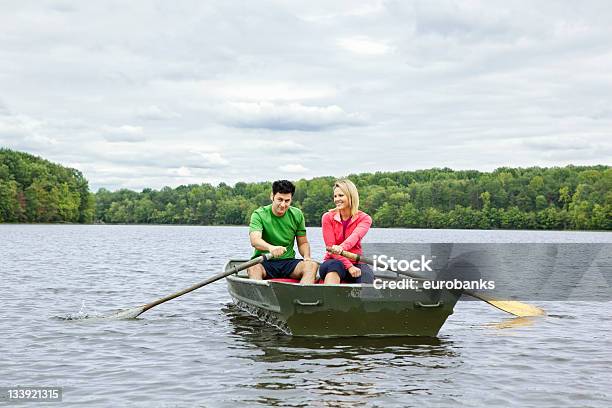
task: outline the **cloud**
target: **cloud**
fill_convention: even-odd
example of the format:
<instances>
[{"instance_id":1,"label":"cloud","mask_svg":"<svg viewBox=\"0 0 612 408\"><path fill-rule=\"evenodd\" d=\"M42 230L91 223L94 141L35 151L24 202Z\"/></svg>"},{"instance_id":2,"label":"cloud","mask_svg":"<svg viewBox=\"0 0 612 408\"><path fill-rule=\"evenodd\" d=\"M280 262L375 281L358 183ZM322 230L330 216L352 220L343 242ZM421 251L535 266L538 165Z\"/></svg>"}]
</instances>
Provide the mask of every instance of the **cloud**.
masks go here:
<instances>
[{"instance_id":1,"label":"cloud","mask_svg":"<svg viewBox=\"0 0 612 408\"><path fill-rule=\"evenodd\" d=\"M37 152L43 152L55 148L59 143L57 139L45 134L45 123L25 115L9 115L0 116L0 144L13 149Z\"/></svg>"},{"instance_id":2,"label":"cloud","mask_svg":"<svg viewBox=\"0 0 612 408\"><path fill-rule=\"evenodd\" d=\"M187 146L168 146L162 143L149 144L144 148L140 145L124 145L122 148L113 150L109 149L103 144L99 144L92 146L88 154L92 156L98 161L108 164L114 164L122 166L150 167L160 169L169 169L185 167L192 169L215 169L222 168L229 165L229 161L218 151L203 151Z\"/></svg>"},{"instance_id":3,"label":"cloud","mask_svg":"<svg viewBox=\"0 0 612 408\"><path fill-rule=\"evenodd\" d=\"M251 143L251 147L255 149L264 149L272 152L281 153L288 153L293 154L297 153L301 153L311 150L301 143L290 140L256 140Z\"/></svg>"},{"instance_id":4,"label":"cloud","mask_svg":"<svg viewBox=\"0 0 612 408\"><path fill-rule=\"evenodd\" d=\"M171 174L175 174L176 176L183 177L189 177L193 176L193 175L190 169L184 166L179 167L181 168L175 169L170 169L169 173Z\"/></svg>"},{"instance_id":5,"label":"cloud","mask_svg":"<svg viewBox=\"0 0 612 408\"><path fill-rule=\"evenodd\" d=\"M612 10L606 2L594 2L585 7L578 3L549 1L492 3L480 0L431 2L325 0L285 3L188 2L183 4L130 2L118 9L100 3L64 0L42 7L30 2L3 2L1 15L2 43L0 50L0 145L36 154L60 163L78 163L93 187L160 186L164 183L261 181L273 179L285 163L301 163L299 177L435 167L491 169L500 166L610 163L612 60L610 49ZM337 149L346 160L327 160L330 149Z\"/></svg>"},{"instance_id":6,"label":"cloud","mask_svg":"<svg viewBox=\"0 0 612 408\"><path fill-rule=\"evenodd\" d=\"M121 149L111 151L93 146L92 151L84 152L89 160L79 168L86 174L95 174L96 176L91 185L93 189L103 188L130 188L139 190L147 187L159 189L165 186L176 186L182 184L199 184L205 182L218 182L225 179L215 173L224 171L230 163L220 152L212 151L203 151L184 146L170 147L152 144L146 149L138 148L139 145L126 145Z\"/></svg>"},{"instance_id":7,"label":"cloud","mask_svg":"<svg viewBox=\"0 0 612 408\"><path fill-rule=\"evenodd\" d=\"M342 127L361 126L367 124L360 114L348 113L336 105L320 107L316 106L306 106L298 103L280 104L268 102L249 103L243 102L230 102L223 107L225 122L228 126L243 128L256 128L280 131L288 130L317 131Z\"/></svg>"},{"instance_id":8,"label":"cloud","mask_svg":"<svg viewBox=\"0 0 612 408\"><path fill-rule=\"evenodd\" d=\"M206 165L200 165L194 164L193 167L208 168L213 166L220 167L224 166L229 165L229 161L224 158L219 152L194 152L199 155L200 155Z\"/></svg>"},{"instance_id":9,"label":"cloud","mask_svg":"<svg viewBox=\"0 0 612 408\"><path fill-rule=\"evenodd\" d=\"M164 110L154 105L143 107L135 110L134 114L137 118L145 120L158 121L177 119L181 117L181 115L177 113L168 110Z\"/></svg>"},{"instance_id":10,"label":"cloud","mask_svg":"<svg viewBox=\"0 0 612 408\"><path fill-rule=\"evenodd\" d=\"M222 100L241 101L253 101L257 102L264 101L301 101L313 99L321 99L332 98L337 94L337 90L333 87L329 85L313 83L301 84L293 82L273 80L268 81L256 80L245 81L243 80L209 80L205 81L201 81L197 84L202 90L206 94Z\"/></svg>"},{"instance_id":11,"label":"cloud","mask_svg":"<svg viewBox=\"0 0 612 408\"><path fill-rule=\"evenodd\" d=\"M305 173L309 171L310 170L300 164L287 164L285 165L279 166L278 169L283 172L290 173Z\"/></svg>"},{"instance_id":12,"label":"cloud","mask_svg":"<svg viewBox=\"0 0 612 408\"><path fill-rule=\"evenodd\" d=\"M0 100L0 116L7 116L11 113L10 112L7 106Z\"/></svg>"},{"instance_id":13,"label":"cloud","mask_svg":"<svg viewBox=\"0 0 612 408\"><path fill-rule=\"evenodd\" d=\"M573 137L556 137L533 138L531 139L523 140L522 144L528 148L540 151L565 151L588 150L592 149L596 146L583 138Z\"/></svg>"},{"instance_id":14,"label":"cloud","mask_svg":"<svg viewBox=\"0 0 612 408\"><path fill-rule=\"evenodd\" d=\"M129 143L142 142L146 140L146 138L143 134L143 128L138 126L123 125L118 127L112 127L106 126L101 129L101 132L105 140L112 142L125 142Z\"/></svg>"},{"instance_id":15,"label":"cloud","mask_svg":"<svg viewBox=\"0 0 612 408\"><path fill-rule=\"evenodd\" d=\"M358 2L350 0L343 2L339 1L329 2L330 1L322 2L313 7L311 1L304 8L296 10L296 14L305 21L331 24L336 20L355 17L366 17L379 15L385 12L386 8L383 0L367 1ZM299 8L299 3L295 6Z\"/></svg>"},{"instance_id":16,"label":"cloud","mask_svg":"<svg viewBox=\"0 0 612 408\"><path fill-rule=\"evenodd\" d=\"M596 135L589 137L579 137L572 135L560 135L553 137L538 137L520 141L526 149L537 152L542 156L548 160L555 161L557 160L571 163L572 160L582 160L594 163L606 163L605 157L612 157L612 142L607 138L601 138Z\"/></svg>"},{"instance_id":17,"label":"cloud","mask_svg":"<svg viewBox=\"0 0 612 408\"><path fill-rule=\"evenodd\" d=\"M369 56L378 56L390 53L394 51L395 47L389 45L385 42L381 41L377 41L364 36L359 36L355 37L338 39L335 43L341 48L357 54Z\"/></svg>"}]
</instances>

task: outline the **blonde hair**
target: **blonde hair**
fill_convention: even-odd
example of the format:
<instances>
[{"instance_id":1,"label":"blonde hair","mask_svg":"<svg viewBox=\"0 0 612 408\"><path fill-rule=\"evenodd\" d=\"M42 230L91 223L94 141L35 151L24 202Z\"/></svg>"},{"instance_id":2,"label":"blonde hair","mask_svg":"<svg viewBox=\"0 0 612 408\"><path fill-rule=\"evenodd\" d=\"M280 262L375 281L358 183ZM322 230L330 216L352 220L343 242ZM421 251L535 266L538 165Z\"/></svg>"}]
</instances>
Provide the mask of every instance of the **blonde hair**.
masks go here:
<instances>
[{"instance_id":1,"label":"blonde hair","mask_svg":"<svg viewBox=\"0 0 612 408\"><path fill-rule=\"evenodd\" d=\"M349 200L351 211L351 217L358 213L359 206L359 194L357 189L354 183L348 179L338 179L334 184L334 189L339 188Z\"/></svg>"}]
</instances>

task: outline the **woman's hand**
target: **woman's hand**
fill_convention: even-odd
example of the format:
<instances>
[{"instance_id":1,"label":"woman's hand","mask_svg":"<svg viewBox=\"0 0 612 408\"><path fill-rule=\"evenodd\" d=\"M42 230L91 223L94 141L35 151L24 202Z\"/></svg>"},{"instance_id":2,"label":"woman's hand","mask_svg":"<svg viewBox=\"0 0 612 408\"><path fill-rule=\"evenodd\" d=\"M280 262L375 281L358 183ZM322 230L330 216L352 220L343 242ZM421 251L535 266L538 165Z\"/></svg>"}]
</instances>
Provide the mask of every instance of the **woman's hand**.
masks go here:
<instances>
[{"instance_id":1,"label":"woman's hand","mask_svg":"<svg viewBox=\"0 0 612 408\"><path fill-rule=\"evenodd\" d=\"M361 276L361 269L355 266L351 266L348 270L348 271L352 277L357 278Z\"/></svg>"},{"instance_id":2,"label":"woman's hand","mask_svg":"<svg viewBox=\"0 0 612 408\"><path fill-rule=\"evenodd\" d=\"M342 253L343 249L340 245L333 245L331 248L332 253L340 255Z\"/></svg>"}]
</instances>

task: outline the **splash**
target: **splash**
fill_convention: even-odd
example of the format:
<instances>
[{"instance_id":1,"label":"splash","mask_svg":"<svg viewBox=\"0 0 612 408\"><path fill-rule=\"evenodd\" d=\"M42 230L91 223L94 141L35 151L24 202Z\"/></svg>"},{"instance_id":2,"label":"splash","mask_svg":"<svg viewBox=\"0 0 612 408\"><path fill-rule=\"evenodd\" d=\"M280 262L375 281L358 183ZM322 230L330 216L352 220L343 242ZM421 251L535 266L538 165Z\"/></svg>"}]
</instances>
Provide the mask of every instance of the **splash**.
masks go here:
<instances>
[{"instance_id":1,"label":"splash","mask_svg":"<svg viewBox=\"0 0 612 408\"><path fill-rule=\"evenodd\" d=\"M81 320L85 319L90 318L90 315L84 310L86 310L86 306L84 301L83 300L80 309L77 313L73 314L69 314L65 316L61 317L61 319L66 320Z\"/></svg>"},{"instance_id":2,"label":"splash","mask_svg":"<svg viewBox=\"0 0 612 408\"><path fill-rule=\"evenodd\" d=\"M116 312L108 315L92 314L86 312L86 306L83 300L80 310L74 314L69 314L65 316L59 317L61 320L74 321L80 320L81 321L88 320L86 321L103 320L111 320L134 319L143 312L143 307L137 307L129 309L123 309Z\"/></svg>"}]
</instances>

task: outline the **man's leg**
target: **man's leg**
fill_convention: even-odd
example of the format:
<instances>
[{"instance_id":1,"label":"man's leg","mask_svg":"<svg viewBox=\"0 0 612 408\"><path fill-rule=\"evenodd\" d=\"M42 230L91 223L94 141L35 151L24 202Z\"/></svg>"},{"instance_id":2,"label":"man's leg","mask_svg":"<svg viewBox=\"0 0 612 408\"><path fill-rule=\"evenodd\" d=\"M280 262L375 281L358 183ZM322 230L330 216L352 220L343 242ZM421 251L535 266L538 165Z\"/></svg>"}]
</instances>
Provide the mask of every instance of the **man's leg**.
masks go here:
<instances>
[{"instance_id":1,"label":"man's leg","mask_svg":"<svg viewBox=\"0 0 612 408\"><path fill-rule=\"evenodd\" d=\"M291 274L290 277L294 279L300 279L300 283L305 284L314 284L316 274L318 267L318 263L314 261L311 260L307 261L300 261L295 268Z\"/></svg>"},{"instance_id":2,"label":"man's leg","mask_svg":"<svg viewBox=\"0 0 612 408\"><path fill-rule=\"evenodd\" d=\"M265 270L263 266L260 264L258 264L248 268L247 272L250 279L259 280L263 280L266 276Z\"/></svg>"}]
</instances>

